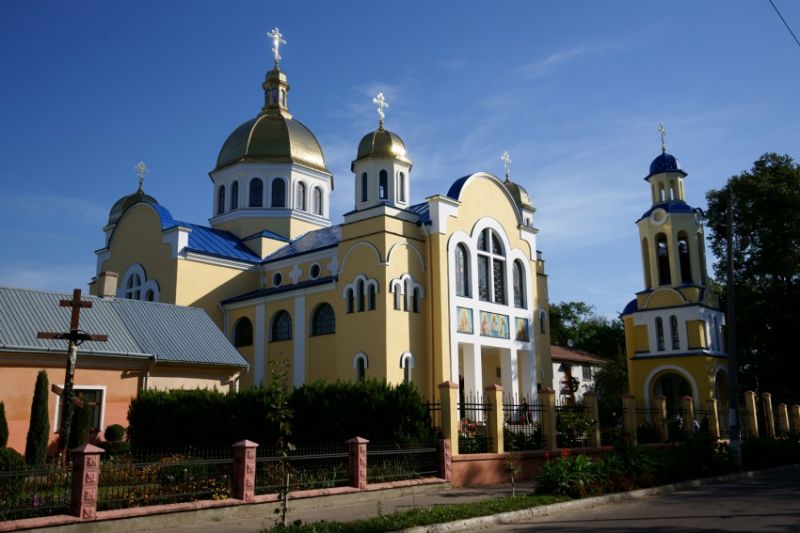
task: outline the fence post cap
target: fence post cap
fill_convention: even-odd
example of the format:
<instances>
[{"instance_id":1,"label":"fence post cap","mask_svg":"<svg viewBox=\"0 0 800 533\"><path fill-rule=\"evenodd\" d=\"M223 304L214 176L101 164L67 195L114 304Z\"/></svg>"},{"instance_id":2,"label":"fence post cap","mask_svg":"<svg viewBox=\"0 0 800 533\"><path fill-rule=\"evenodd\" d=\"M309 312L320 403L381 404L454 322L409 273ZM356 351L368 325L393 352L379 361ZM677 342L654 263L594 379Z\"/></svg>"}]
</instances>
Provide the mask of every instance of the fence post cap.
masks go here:
<instances>
[{"instance_id":1,"label":"fence post cap","mask_svg":"<svg viewBox=\"0 0 800 533\"><path fill-rule=\"evenodd\" d=\"M71 450L70 451L71 454L100 454L105 453L105 450L99 447L87 443Z\"/></svg>"},{"instance_id":2,"label":"fence post cap","mask_svg":"<svg viewBox=\"0 0 800 533\"><path fill-rule=\"evenodd\" d=\"M369 443L369 440L362 438L357 436L353 438L346 441L345 440L345 444L365 444Z\"/></svg>"},{"instance_id":3,"label":"fence post cap","mask_svg":"<svg viewBox=\"0 0 800 533\"><path fill-rule=\"evenodd\" d=\"M503 389L502 385L498 384L492 384L487 386L486 386L484 390L488 392L492 392L497 391L501 392L504 390Z\"/></svg>"},{"instance_id":4,"label":"fence post cap","mask_svg":"<svg viewBox=\"0 0 800 533\"><path fill-rule=\"evenodd\" d=\"M767 392L765 392L761 394L761 397L765 399L770 398L771 398L771 393Z\"/></svg>"},{"instance_id":5,"label":"fence post cap","mask_svg":"<svg viewBox=\"0 0 800 533\"><path fill-rule=\"evenodd\" d=\"M255 442L248 440L244 439L246 440L239 441L233 444L231 448L255 448L259 446L259 444Z\"/></svg>"},{"instance_id":6,"label":"fence post cap","mask_svg":"<svg viewBox=\"0 0 800 533\"><path fill-rule=\"evenodd\" d=\"M681 401L684 402L694 402L694 398L691 396L687 396L689 395L681 397Z\"/></svg>"},{"instance_id":7,"label":"fence post cap","mask_svg":"<svg viewBox=\"0 0 800 533\"><path fill-rule=\"evenodd\" d=\"M438 388L443 389L458 389L459 387L460 386L456 383L450 381L446 381L441 383L438 385Z\"/></svg>"}]
</instances>

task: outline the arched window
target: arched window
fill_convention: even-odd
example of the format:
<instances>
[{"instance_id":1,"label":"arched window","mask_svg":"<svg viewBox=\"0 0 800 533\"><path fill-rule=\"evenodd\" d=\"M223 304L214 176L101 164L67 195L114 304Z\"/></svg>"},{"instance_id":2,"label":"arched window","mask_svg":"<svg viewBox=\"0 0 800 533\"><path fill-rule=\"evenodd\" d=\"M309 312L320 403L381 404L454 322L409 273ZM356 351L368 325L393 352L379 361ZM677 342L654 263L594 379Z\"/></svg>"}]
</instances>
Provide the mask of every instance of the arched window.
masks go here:
<instances>
[{"instance_id":1,"label":"arched window","mask_svg":"<svg viewBox=\"0 0 800 533\"><path fill-rule=\"evenodd\" d=\"M248 318L244 317L236 321L234 327L233 338L235 347L251 346L253 343L253 329L251 321Z\"/></svg>"},{"instance_id":2,"label":"arched window","mask_svg":"<svg viewBox=\"0 0 800 533\"><path fill-rule=\"evenodd\" d=\"M217 214L221 214L224 213L225 207L225 186L223 185L218 188L217 210Z\"/></svg>"},{"instance_id":3,"label":"arched window","mask_svg":"<svg viewBox=\"0 0 800 533\"><path fill-rule=\"evenodd\" d=\"M692 283L691 267L689 250L688 235L682 231L678 233L678 239L677 244L680 267L681 275L681 279L683 283Z\"/></svg>"},{"instance_id":4,"label":"arched window","mask_svg":"<svg viewBox=\"0 0 800 533\"><path fill-rule=\"evenodd\" d=\"M313 210L314 214L321 215L323 214L322 195L322 189L319 187L315 187L313 191Z\"/></svg>"},{"instance_id":5,"label":"arched window","mask_svg":"<svg viewBox=\"0 0 800 533\"><path fill-rule=\"evenodd\" d=\"M401 310L401 300L402 296L399 282L398 284L395 284L393 293L394 303L394 310Z\"/></svg>"},{"instance_id":6,"label":"arched window","mask_svg":"<svg viewBox=\"0 0 800 533\"><path fill-rule=\"evenodd\" d=\"M504 249L498 236L492 229L486 229L481 232L478 241L478 270L479 298L484 301L506 304L506 294Z\"/></svg>"},{"instance_id":7,"label":"arched window","mask_svg":"<svg viewBox=\"0 0 800 533\"><path fill-rule=\"evenodd\" d=\"M705 261L705 250L703 236L699 231L696 235L698 254L699 262L702 284L706 285L707 281L707 277Z\"/></svg>"},{"instance_id":8,"label":"arched window","mask_svg":"<svg viewBox=\"0 0 800 533\"><path fill-rule=\"evenodd\" d=\"M363 280L359 280L356 285L356 295L358 303L358 307L357 309L359 313L365 311L365 286Z\"/></svg>"},{"instance_id":9,"label":"arched window","mask_svg":"<svg viewBox=\"0 0 800 533\"><path fill-rule=\"evenodd\" d=\"M379 199L388 199L388 174L386 170L380 170L379 174L378 195Z\"/></svg>"},{"instance_id":10,"label":"arched window","mask_svg":"<svg viewBox=\"0 0 800 533\"><path fill-rule=\"evenodd\" d=\"M398 200L402 202L406 202L405 193L405 176L403 172L400 172L398 178Z\"/></svg>"},{"instance_id":11,"label":"arched window","mask_svg":"<svg viewBox=\"0 0 800 533\"><path fill-rule=\"evenodd\" d=\"M513 280L514 302L515 307L520 308L526 308L525 295L525 273L523 265L518 259L513 262Z\"/></svg>"},{"instance_id":12,"label":"arched window","mask_svg":"<svg viewBox=\"0 0 800 533\"><path fill-rule=\"evenodd\" d=\"M346 294L347 304L347 313L349 314L354 312L355 305L354 296L354 292L352 288L347 290Z\"/></svg>"},{"instance_id":13,"label":"arched window","mask_svg":"<svg viewBox=\"0 0 800 533\"><path fill-rule=\"evenodd\" d=\"M671 338L672 344L672 350L676 350L680 349L679 333L678 328L678 321L676 315L671 315L670 318Z\"/></svg>"},{"instance_id":14,"label":"arched window","mask_svg":"<svg viewBox=\"0 0 800 533\"><path fill-rule=\"evenodd\" d=\"M234 181L231 187L231 191L230 206L231 209L238 209L239 193L239 181Z\"/></svg>"},{"instance_id":15,"label":"arched window","mask_svg":"<svg viewBox=\"0 0 800 533\"><path fill-rule=\"evenodd\" d=\"M663 321L661 317L657 317L655 322L656 322L657 351L664 351L665 349L664 328Z\"/></svg>"},{"instance_id":16,"label":"arched window","mask_svg":"<svg viewBox=\"0 0 800 533\"><path fill-rule=\"evenodd\" d=\"M368 287L368 300L367 304L369 310L376 310L376 288L372 283Z\"/></svg>"},{"instance_id":17,"label":"arched window","mask_svg":"<svg viewBox=\"0 0 800 533\"><path fill-rule=\"evenodd\" d=\"M463 243L457 245L455 252L456 296L470 297L470 284L468 252L466 247Z\"/></svg>"},{"instance_id":18,"label":"arched window","mask_svg":"<svg viewBox=\"0 0 800 533\"><path fill-rule=\"evenodd\" d=\"M249 207L263 207L263 181L259 178L254 178L250 180L249 187ZM273 182L273 196L274 194L275 182ZM274 204L274 197L273 202Z\"/></svg>"},{"instance_id":19,"label":"arched window","mask_svg":"<svg viewBox=\"0 0 800 533\"><path fill-rule=\"evenodd\" d=\"M272 181L271 190L271 207L286 207L286 186L285 181L281 178L277 178Z\"/></svg>"},{"instance_id":20,"label":"arched window","mask_svg":"<svg viewBox=\"0 0 800 533\"><path fill-rule=\"evenodd\" d=\"M420 313L420 296L421 296L419 287L414 287L412 295L412 312L416 313Z\"/></svg>"},{"instance_id":21,"label":"arched window","mask_svg":"<svg viewBox=\"0 0 800 533\"><path fill-rule=\"evenodd\" d=\"M400 365L403 370L404 382L406 384L412 383L412 371L414 367L414 356L410 353L406 352L401 356Z\"/></svg>"},{"instance_id":22,"label":"arched window","mask_svg":"<svg viewBox=\"0 0 800 533\"><path fill-rule=\"evenodd\" d=\"M677 200L678 196L677 188L675 180L670 180L670 195L672 200Z\"/></svg>"},{"instance_id":23,"label":"arched window","mask_svg":"<svg viewBox=\"0 0 800 533\"><path fill-rule=\"evenodd\" d=\"M651 277L649 247L647 238L643 238L642 243L642 250L643 264L645 280L645 288L648 289L652 288L652 282Z\"/></svg>"},{"instance_id":24,"label":"arched window","mask_svg":"<svg viewBox=\"0 0 800 533\"><path fill-rule=\"evenodd\" d=\"M331 305L327 303L322 303L315 310L312 317L312 335L325 335L335 333L335 316L334 311Z\"/></svg>"},{"instance_id":25,"label":"arched window","mask_svg":"<svg viewBox=\"0 0 800 533\"><path fill-rule=\"evenodd\" d=\"M126 285L125 284L124 298L128 299L139 300L141 299L142 278L138 273L132 273L128 278Z\"/></svg>"},{"instance_id":26,"label":"arched window","mask_svg":"<svg viewBox=\"0 0 800 533\"><path fill-rule=\"evenodd\" d=\"M360 353L355 356L353 365L356 372L356 377L357 381L361 382L365 381L366 377L366 370L368 367L368 360L366 354Z\"/></svg>"},{"instance_id":27,"label":"arched window","mask_svg":"<svg viewBox=\"0 0 800 533\"><path fill-rule=\"evenodd\" d=\"M365 203L368 199L368 176L366 172L361 174L361 201Z\"/></svg>"},{"instance_id":28,"label":"arched window","mask_svg":"<svg viewBox=\"0 0 800 533\"><path fill-rule=\"evenodd\" d=\"M411 296L411 283L410 279L406 279L403 284L404 288L403 295L403 310L408 312L409 308L409 299Z\"/></svg>"},{"instance_id":29,"label":"arched window","mask_svg":"<svg viewBox=\"0 0 800 533\"><path fill-rule=\"evenodd\" d=\"M539 313L540 332L543 336L546 332L546 313L543 309Z\"/></svg>"},{"instance_id":30,"label":"arched window","mask_svg":"<svg viewBox=\"0 0 800 533\"><path fill-rule=\"evenodd\" d=\"M276 313L273 318L271 330L271 341L275 342L278 341L292 340L292 321L291 317L287 311L281 310Z\"/></svg>"},{"instance_id":31,"label":"arched window","mask_svg":"<svg viewBox=\"0 0 800 533\"><path fill-rule=\"evenodd\" d=\"M306 187L304 183L298 182L296 186L295 208L299 210L305 211L307 210L306 203Z\"/></svg>"},{"instance_id":32,"label":"arched window","mask_svg":"<svg viewBox=\"0 0 800 533\"><path fill-rule=\"evenodd\" d=\"M663 233L656 234L656 254L658 263L659 279L660 285L667 285L671 284L670 264L668 246L666 235Z\"/></svg>"},{"instance_id":33,"label":"arched window","mask_svg":"<svg viewBox=\"0 0 800 533\"><path fill-rule=\"evenodd\" d=\"M666 195L665 190L663 183L659 185L659 201L663 203L666 199Z\"/></svg>"},{"instance_id":34,"label":"arched window","mask_svg":"<svg viewBox=\"0 0 800 533\"><path fill-rule=\"evenodd\" d=\"M145 294L145 296L144 300L147 301L151 302L155 300L155 294L153 290L152 289L148 289Z\"/></svg>"}]
</instances>

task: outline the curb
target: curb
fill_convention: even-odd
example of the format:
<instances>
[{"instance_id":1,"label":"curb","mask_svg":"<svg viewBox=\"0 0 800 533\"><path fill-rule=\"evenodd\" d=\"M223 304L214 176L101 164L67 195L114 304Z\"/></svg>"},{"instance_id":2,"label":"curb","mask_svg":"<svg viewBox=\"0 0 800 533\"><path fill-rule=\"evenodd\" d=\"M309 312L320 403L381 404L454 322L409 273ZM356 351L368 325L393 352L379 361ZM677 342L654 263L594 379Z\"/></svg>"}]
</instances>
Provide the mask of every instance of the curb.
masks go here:
<instances>
[{"instance_id":1,"label":"curb","mask_svg":"<svg viewBox=\"0 0 800 533\"><path fill-rule=\"evenodd\" d=\"M671 484L625 492L585 498L491 515L425 526L417 526L400 530L394 533L442 533L485 528L493 526L551 514L564 511L577 510L584 510L599 506L630 501L690 488L695 488L717 483L747 479L772 472L800 468L799 464L794 464L760 470L756 470L680 482Z\"/></svg>"}]
</instances>

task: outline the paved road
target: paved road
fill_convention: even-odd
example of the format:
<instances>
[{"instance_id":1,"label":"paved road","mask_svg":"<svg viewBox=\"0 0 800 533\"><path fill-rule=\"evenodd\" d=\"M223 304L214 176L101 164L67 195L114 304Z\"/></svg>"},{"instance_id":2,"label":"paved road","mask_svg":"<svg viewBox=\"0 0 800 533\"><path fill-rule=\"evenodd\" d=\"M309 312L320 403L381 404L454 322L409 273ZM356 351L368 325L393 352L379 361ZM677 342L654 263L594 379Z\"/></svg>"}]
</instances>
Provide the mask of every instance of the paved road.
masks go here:
<instances>
[{"instance_id":1,"label":"paved road","mask_svg":"<svg viewBox=\"0 0 800 533\"><path fill-rule=\"evenodd\" d=\"M703 531L749 531L772 532L800 531L800 468L761 475L755 478L705 486L629 502L609 505L578 511L561 512L550 516L535 518L502 526L493 526L491 531L514 532L534 531L540 533L583 531L672 532Z\"/></svg>"}]
</instances>

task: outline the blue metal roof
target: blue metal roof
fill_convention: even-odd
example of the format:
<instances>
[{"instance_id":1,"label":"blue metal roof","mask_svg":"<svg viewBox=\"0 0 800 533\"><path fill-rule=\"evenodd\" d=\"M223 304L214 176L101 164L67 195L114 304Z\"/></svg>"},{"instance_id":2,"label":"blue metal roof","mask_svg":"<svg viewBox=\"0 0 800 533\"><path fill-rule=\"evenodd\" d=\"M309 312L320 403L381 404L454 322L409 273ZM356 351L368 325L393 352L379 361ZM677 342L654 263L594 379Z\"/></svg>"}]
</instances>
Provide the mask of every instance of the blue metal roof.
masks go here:
<instances>
[{"instance_id":1,"label":"blue metal roof","mask_svg":"<svg viewBox=\"0 0 800 533\"><path fill-rule=\"evenodd\" d=\"M678 200L671 200L673 201L662 202L655 204L649 209L636 221L637 223L643 219L649 217L655 209L663 209L669 213L692 213L699 212L702 217L704 212L699 208L694 208L685 202Z\"/></svg>"},{"instance_id":2,"label":"blue metal roof","mask_svg":"<svg viewBox=\"0 0 800 533\"><path fill-rule=\"evenodd\" d=\"M274 261L307 253L337 245L341 239L342 229L342 225L336 225L308 232L304 234L265 258L263 263L268 263Z\"/></svg>"},{"instance_id":3,"label":"blue metal roof","mask_svg":"<svg viewBox=\"0 0 800 533\"><path fill-rule=\"evenodd\" d=\"M687 176L686 172L682 170L681 166L677 158L670 154L663 152L652 161L650 166L649 173L645 180L656 174L667 172L677 172Z\"/></svg>"},{"instance_id":4,"label":"blue metal roof","mask_svg":"<svg viewBox=\"0 0 800 533\"><path fill-rule=\"evenodd\" d=\"M430 213L430 207L427 201L418 204L412 205L407 210L415 214L419 217L418 223L427 225L431 224Z\"/></svg>"},{"instance_id":5,"label":"blue metal roof","mask_svg":"<svg viewBox=\"0 0 800 533\"><path fill-rule=\"evenodd\" d=\"M628 315L638 311L638 306L637 299L633 299L626 305L621 315L622 316Z\"/></svg>"},{"instance_id":6,"label":"blue metal roof","mask_svg":"<svg viewBox=\"0 0 800 533\"><path fill-rule=\"evenodd\" d=\"M454 181L448 191L447 196L453 199L458 200L460 196L460 193L463 187L466 182L472 175L472 174L464 176Z\"/></svg>"},{"instance_id":7,"label":"blue metal roof","mask_svg":"<svg viewBox=\"0 0 800 533\"><path fill-rule=\"evenodd\" d=\"M332 283L337 280L337 276L327 276L311 280L308 280L293 284L276 287L260 289L227 299L221 302L222 305L278 294L300 289Z\"/></svg>"},{"instance_id":8,"label":"blue metal roof","mask_svg":"<svg viewBox=\"0 0 800 533\"><path fill-rule=\"evenodd\" d=\"M246 246L240 239L230 232L189 223L178 222L178 225L191 229L189 236L187 249L209 255L253 263L259 263L262 259Z\"/></svg>"},{"instance_id":9,"label":"blue metal roof","mask_svg":"<svg viewBox=\"0 0 800 533\"><path fill-rule=\"evenodd\" d=\"M92 302L93 306L81 312L81 328L89 333L108 334L108 342L87 341L80 346L79 353L145 359L155 357L157 362L247 367L247 361L240 355L203 309L124 299L105 299L87 295L84 299ZM66 341L37 339L37 331L63 331L69 327L70 309L59 305L60 299L71 299L71 294L34 290L0 287L0 351L66 353Z\"/></svg>"}]
</instances>

